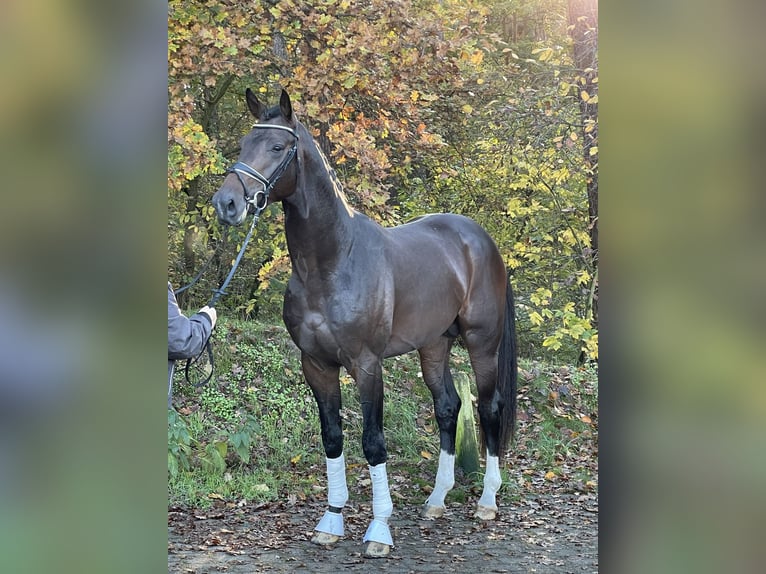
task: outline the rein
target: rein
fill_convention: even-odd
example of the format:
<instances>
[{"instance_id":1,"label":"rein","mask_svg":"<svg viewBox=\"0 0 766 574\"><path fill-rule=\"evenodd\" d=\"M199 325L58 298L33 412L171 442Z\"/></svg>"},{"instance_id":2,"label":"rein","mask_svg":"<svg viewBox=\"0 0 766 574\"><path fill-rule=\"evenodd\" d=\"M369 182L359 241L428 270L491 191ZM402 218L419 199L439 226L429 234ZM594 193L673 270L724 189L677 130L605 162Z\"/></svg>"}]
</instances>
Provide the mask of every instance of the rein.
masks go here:
<instances>
[{"instance_id":1,"label":"rein","mask_svg":"<svg viewBox=\"0 0 766 574\"><path fill-rule=\"evenodd\" d=\"M295 143L283 160L268 179L246 163L239 161L226 170L226 173L235 173L243 188L245 200L248 205L248 211L254 215L251 225L230 271L224 281L218 289L213 290L213 295L206 306L214 307L221 297L226 294L226 289L240 263L261 214L268 204L268 196L275 185L285 172L290 163L295 157L297 153L298 134L290 128L282 126L265 124L255 124L252 128L264 128L279 129L290 132L295 138ZM195 357L187 360L184 371L186 381L192 384L189 375L190 368L206 353L210 362L211 368L209 374L200 382L193 385L197 388L209 383L214 371L214 358L212 350L211 337L209 337L202 351ZM252 197L248 197L247 187L241 175L248 176L263 184L264 188L254 193ZM215 255L215 250L196 277L188 284L174 291L175 296L188 289L199 280Z\"/></svg>"}]
</instances>

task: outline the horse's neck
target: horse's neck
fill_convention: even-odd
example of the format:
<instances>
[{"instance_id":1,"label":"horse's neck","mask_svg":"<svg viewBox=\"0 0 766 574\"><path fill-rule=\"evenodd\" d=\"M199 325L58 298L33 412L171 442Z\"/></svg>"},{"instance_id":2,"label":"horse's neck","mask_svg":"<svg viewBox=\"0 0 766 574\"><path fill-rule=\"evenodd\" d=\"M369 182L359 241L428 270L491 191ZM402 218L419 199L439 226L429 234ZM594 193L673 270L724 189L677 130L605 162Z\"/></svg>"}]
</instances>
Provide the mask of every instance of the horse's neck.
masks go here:
<instances>
[{"instance_id":1,"label":"horse's neck","mask_svg":"<svg viewBox=\"0 0 766 574\"><path fill-rule=\"evenodd\" d=\"M285 218L285 229L291 256L327 263L334 261L345 251L345 246L352 241L352 228L354 213L348 204L334 172L319 148L305 128L301 130L301 139L306 142L301 154L301 166L295 192L284 200Z\"/></svg>"}]
</instances>

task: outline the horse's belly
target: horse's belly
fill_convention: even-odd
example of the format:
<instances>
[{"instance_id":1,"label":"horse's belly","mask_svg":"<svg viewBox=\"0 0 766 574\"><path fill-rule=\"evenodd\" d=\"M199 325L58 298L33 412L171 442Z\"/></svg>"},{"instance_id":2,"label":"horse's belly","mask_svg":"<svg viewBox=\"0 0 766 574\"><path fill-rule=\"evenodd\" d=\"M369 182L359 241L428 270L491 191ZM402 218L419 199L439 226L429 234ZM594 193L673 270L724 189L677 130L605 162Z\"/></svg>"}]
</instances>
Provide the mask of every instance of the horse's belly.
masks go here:
<instances>
[{"instance_id":1,"label":"horse's belly","mask_svg":"<svg viewBox=\"0 0 766 574\"><path fill-rule=\"evenodd\" d=\"M383 357L386 358L401 355L419 348L416 344L398 337L392 337L389 341L384 352Z\"/></svg>"},{"instance_id":2,"label":"horse's belly","mask_svg":"<svg viewBox=\"0 0 766 574\"><path fill-rule=\"evenodd\" d=\"M415 307L407 306L398 306L394 317L391 334L385 352L386 357L399 355L425 346L432 343L447 332L454 323L459 310L459 305L446 299L442 299L440 304L432 304Z\"/></svg>"}]
</instances>

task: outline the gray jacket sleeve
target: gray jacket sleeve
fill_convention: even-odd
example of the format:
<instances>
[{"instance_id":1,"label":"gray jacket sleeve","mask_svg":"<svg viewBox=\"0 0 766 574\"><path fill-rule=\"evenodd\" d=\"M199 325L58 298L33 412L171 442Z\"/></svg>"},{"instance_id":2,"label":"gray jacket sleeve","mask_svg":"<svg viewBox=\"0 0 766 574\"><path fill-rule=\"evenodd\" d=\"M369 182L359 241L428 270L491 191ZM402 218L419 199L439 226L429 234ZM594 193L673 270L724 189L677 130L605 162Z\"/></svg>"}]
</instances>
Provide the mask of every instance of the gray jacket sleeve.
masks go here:
<instances>
[{"instance_id":1,"label":"gray jacket sleeve","mask_svg":"<svg viewBox=\"0 0 766 574\"><path fill-rule=\"evenodd\" d=\"M212 331L212 323L210 317L205 313L199 313L187 318L179 308L170 283L168 283L168 359L172 360L192 358L199 354L203 349Z\"/></svg>"}]
</instances>

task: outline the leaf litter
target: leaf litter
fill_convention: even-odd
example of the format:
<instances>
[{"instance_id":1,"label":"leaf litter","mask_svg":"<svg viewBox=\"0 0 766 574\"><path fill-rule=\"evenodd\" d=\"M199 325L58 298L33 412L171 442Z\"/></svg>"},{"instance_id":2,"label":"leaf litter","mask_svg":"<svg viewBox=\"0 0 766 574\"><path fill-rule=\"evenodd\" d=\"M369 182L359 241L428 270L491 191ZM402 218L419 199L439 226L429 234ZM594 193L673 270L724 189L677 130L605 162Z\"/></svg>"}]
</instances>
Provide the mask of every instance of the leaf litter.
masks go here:
<instances>
[{"instance_id":1,"label":"leaf litter","mask_svg":"<svg viewBox=\"0 0 766 574\"><path fill-rule=\"evenodd\" d=\"M595 383L573 383L574 368L559 368L545 373L545 385L535 384L541 378L534 370L521 372L517 440L505 459L511 483L499 492L499 511L495 521L483 522L472 516L482 489L456 468L456 492L462 484L465 502L456 501L456 494L448 495L445 516L436 520L420 519L419 512L431 488L413 480L413 474L432 483L436 468L433 460L405 461L396 456L389 458L389 478L395 510L390 522L395 545L387 560L364 559L362 539L372 515L370 485L363 464L348 464L350 498L344 510L345 536L331 548L318 547L310 542L314 526L326 509L324 485L305 496L283 491L277 501L256 503L212 498L212 506L203 511L176 505L168 509L168 573L191 574L226 572L235 574L311 572L320 574L347 571L383 570L394 573L463 572L598 573L597 537L598 527L598 419ZM540 436L546 426L556 434L555 452L541 458ZM316 475L318 469L312 467L306 470ZM295 472L301 472L300 464L295 464Z\"/></svg>"}]
</instances>

